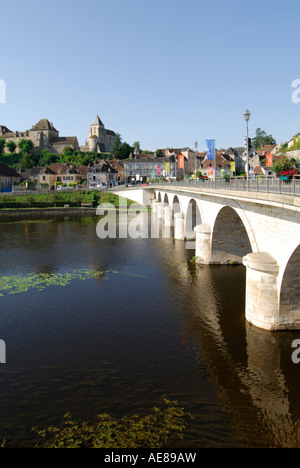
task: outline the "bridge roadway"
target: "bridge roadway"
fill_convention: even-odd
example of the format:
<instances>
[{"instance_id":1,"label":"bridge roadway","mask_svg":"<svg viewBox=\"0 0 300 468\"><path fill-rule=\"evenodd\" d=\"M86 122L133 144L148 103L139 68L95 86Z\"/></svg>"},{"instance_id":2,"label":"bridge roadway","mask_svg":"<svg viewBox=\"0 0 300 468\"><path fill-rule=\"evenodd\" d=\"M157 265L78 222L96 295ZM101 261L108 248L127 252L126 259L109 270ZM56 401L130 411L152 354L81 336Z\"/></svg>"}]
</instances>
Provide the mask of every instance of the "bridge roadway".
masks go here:
<instances>
[{"instance_id":1,"label":"bridge roadway","mask_svg":"<svg viewBox=\"0 0 300 468\"><path fill-rule=\"evenodd\" d=\"M153 215L160 219L163 225L173 229L173 238L184 241L194 240L196 261L202 264L222 264L243 263L247 269L246 282L246 319L255 326L268 330L287 330L300 329L300 197L293 194L268 193L193 187L177 184L157 184L145 187L112 189L114 193L143 205L151 205Z\"/></svg>"}]
</instances>

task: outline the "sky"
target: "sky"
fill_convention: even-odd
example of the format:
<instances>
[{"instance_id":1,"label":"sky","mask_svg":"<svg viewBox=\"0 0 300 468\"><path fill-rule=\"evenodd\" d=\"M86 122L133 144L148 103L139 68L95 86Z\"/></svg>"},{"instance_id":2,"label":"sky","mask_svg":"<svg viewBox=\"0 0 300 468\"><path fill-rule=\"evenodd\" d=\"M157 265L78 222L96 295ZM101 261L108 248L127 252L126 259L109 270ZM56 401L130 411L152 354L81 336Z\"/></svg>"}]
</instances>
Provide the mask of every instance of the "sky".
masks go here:
<instances>
[{"instance_id":1,"label":"sky","mask_svg":"<svg viewBox=\"0 0 300 468\"><path fill-rule=\"evenodd\" d=\"M249 128L250 136L254 138L257 127L276 138L277 143L286 142L300 131L300 104L292 101L292 83L300 77L299 53L300 37L299 22L300 0L226 0L187 0L183 1L173 0L55 0L48 2L38 0L1 0L0 52L0 83L7 85L5 103L0 103L0 123L13 131L28 130L42 118L47 118L63 136L77 136L80 144L84 144L91 124L97 113L107 129L114 130L129 144L139 140L142 149L152 151L162 148L194 148L197 140L199 151L205 151L205 139L215 139L217 148L244 146L246 127L243 115L247 108L251 113Z\"/></svg>"}]
</instances>

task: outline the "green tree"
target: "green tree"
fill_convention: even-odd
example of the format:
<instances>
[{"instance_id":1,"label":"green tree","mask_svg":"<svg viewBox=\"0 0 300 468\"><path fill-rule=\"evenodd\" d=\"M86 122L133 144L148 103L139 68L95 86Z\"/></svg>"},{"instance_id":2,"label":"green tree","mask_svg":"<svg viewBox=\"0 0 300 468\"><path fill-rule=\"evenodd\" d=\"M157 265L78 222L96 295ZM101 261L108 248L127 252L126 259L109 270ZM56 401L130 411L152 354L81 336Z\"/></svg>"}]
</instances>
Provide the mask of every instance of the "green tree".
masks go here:
<instances>
[{"instance_id":1,"label":"green tree","mask_svg":"<svg viewBox=\"0 0 300 468\"><path fill-rule=\"evenodd\" d=\"M21 150L22 151L22 155L27 154L31 154L34 146L32 140L22 139L18 144L18 146Z\"/></svg>"},{"instance_id":2,"label":"green tree","mask_svg":"<svg viewBox=\"0 0 300 468\"><path fill-rule=\"evenodd\" d=\"M252 139L252 143L255 149L258 150L264 145L276 145L276 141L273 137L272 135L267 135L267 133L260 128L257 128L255 138Z\"/></svg>"},{"instance_id":3,"label":"green tree","mask_svg":"<svg viewBox=\"0 0 300 468\"><path fill-rule=\"evenodd\" d=\"M22 160L22 164L21 164L23 169L31 169L34 165L34 163L30 154L29 153L25 153L23 156Z\"/></svg>"},{"instance_id":4,"label":"green tree","mask_svg":"<svg viewBox=\"0 0 300 468\"><path fill-rule=\"evenodd\" d=\"M140 141L137 141L133 143L133 147L135 151L136 149L139 150L141 149L140 145Z\"/></svg>"},{"instance_id":5,"label":"green tree","mask_svg":"<svg viewBox=\"0 0 300 468\"><path fill-rule=\"evenodd\" d=\"M3 154L5 146L5 138L0 138L0 154Z\"/></svg>"},{"instance_id":6,"label":"green tree","mask_svg":"<svg viewBox=\"0 0 300 468\"><path fill-rule=\"evenodd\" d=\"M66 146L64 149L60 159L62 163L74 163L75 161L76 154L73 148L69 146Z\"/></svg>"},{"instance_id":7,"label":"green tree","mask_svg":"<svg viewBox=\"0 0 300 468\"><path fill-rule=\"evenodd\" d=\"M116 133L113 146L111 152L112 155L117 157L119 156L119 152L122 145L122 138L120 134L118 133Z\"/></svg>"},{"instance_id":8,"label":"green tree","mask_svg":"<svg viewBox=\"0 0 300 468\"><path fill-rule=\"evenodd\" d=\"M10 152L11 153L13 154L15 151L17 147L16 143L14 141L10 140L6 143L6 146Z\"/></svg>"},{"instance_id":9,"label":"green tree","mask_svg":"<svg viewBox=\"0 0 300 468\"><path fill-rule=\"evenodd\" d=\"M121 146L119 150L118 155L119 159L128 159L131 153L133 153L134 149L133 147L128 144L129 143L124 142Z\"/></svg>"},{"instance_id":10,"label":"green tree","mask_svg":"<svg viewBox=\"0 0 300 468\"><path fill-rule=\"evenodd\" d=\"M34 166L34 162L32 156L33 148L34 146L32 140L23 139L18 143L18 147L21 149L22 157L22 162L21 164L23 169L29 169L33 167Z\"/></svg>"},{"instance_id":11,"label":"green tree","mask_svg":"<svg viewBox=\"0 0 300 468\"><path fill-rule=\"evenodd\" d=\"M58 162L59 158L59 156L53 153L51 153L47 150L42 150L39 159L39 163L38 161L39 166L43 167L51 165L53 163L54 163Z\"/></svg>"}]
</instances>

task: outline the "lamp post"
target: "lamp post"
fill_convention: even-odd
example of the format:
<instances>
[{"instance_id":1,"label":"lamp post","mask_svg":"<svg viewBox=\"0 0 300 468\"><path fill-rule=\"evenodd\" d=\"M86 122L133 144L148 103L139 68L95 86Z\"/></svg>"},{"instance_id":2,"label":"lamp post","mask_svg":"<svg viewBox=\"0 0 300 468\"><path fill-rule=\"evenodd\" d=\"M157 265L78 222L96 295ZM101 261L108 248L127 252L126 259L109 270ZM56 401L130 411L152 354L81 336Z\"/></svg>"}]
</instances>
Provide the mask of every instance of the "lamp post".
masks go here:
<instances>
[{"instance_id":1,"label":"lamp post","mask_svg":"<svg viewBox=\"0 0 300 468\"><path fill-rule=\"evenodd\" d=\"M250 118L250 114L249 110L246 110L244 114L244 118L246 122L246 129L247 133L246 140L246 165L247 183L247 189L249 192L249 130L248 125Z\"/></svg>"},{"instance_id":2,"label":"lamp post","mask_svg":"<svg viewBox=\"0 0 300 468\"><path fill-rule=\"evenodd\" d=\"M198 147L198 143L196 140L195 145L195 150L196 148L195 157L195 186L196 184L196 180L197 180L196 176L197 172L197 161Z\"/></svg>"}]
</instances>

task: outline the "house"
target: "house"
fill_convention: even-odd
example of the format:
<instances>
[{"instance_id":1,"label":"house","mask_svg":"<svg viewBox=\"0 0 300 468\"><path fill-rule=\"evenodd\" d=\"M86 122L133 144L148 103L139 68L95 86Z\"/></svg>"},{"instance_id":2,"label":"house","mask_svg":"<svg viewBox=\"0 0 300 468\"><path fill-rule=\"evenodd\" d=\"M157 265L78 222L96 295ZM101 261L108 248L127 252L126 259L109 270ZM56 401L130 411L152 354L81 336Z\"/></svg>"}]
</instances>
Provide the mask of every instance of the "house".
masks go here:
<instances>
[{"instance_id":1,"label":"house","mask_svg":"<svg viewBox=\"0 0 300 468\"><path fill-rule=\"evenodd\" d=\"M81 182L82 183L87 181L88 170L88 166L77 166L76 169L79 176L80 176Z\"/></svg>"},{"instance_id":2,"label":"house","mask_svg":"<svg viewBox=\"0 0 300 468\"><path fill-rule=\"evenodd\" d=\"M179 173L178 174L180 178L184 175L192 175L196 171L200 170L201 163L202 157L196 152L192 150L188 147L185 147L180 149L176 148L177 149L171 149L169 148L162 150L164 155L168 157L174 156L177 160L180 155L184 155L184 174L182 170L179 169Z\"/></svg>"},{"instance_id":3,"label":"house","mask_svg":"<svg viewBox=\"0 0 300 468\"><path fill-rule=\"evenodd\" d=\"M17 182L21 181L21 176L13 169L9 167L4 164L0 163L0 188L1 192L12 192L13 188L15 182Z\"/></svg>"},{"instance_id":4,"label":"house","mask_svg":"<svg viewBox=\"0 0 300 468\"><path fill-rule=\"evenodd\" d=\"M258 155L262 157L265 157L267 153L272 153L273 151L278 145L262 145L260 149L258 150L257 151Z\"/></svg>"},{"instance_id":5,"label":"house","mask_svg":"<svg viewBox=\"0 0 300 468\"><path fill-rule=\"evenodd\" d=\"M227 154L224 153L224 150L217 150L215 153L215 162L206 158L202 161L201 168L202 175L209 177L211 177L215 175L216 177L220 177L222 173L222 171L224 171L231 174L231 164L234 160ZM213 169L215 165L216 170L216 174L214 174Z\"/></svg>"},{"instance_id":6,"label":"house","mask_svg":"<svg viewBox=\"0 0 300 468\"><path fill-rule=\"evenodd\" d=\"M48 169L54 173L55 175L55 182L60 182L67 185L73 184L82 182L81 181L81 177L72 165L68 165L63 163L54 163L50 165Z\"/></svg>"},{"instance_id":7,"label":"house","mask_svg":"<svg viewBox=\"0 0 300 468\"><path fill-rule=\"evenodd\" d=\"M236 171L246 171L246 152L245 147L229 147L223 154L224 156L228 156L232 159L231 160L235 162L235 165ZM250 168L259 165L259 160L256 159L257 153L254 147L252 145L249 149L249 164Z\"/></svg>"},{"instance_id":8,"label":"house","mask_svg":"<svg viewBox=\"0 0 300 468\"><path fill-rule=\"evenodd\" d=\"M299 142L300 134L300 133L296 134L288 143L288 148L290 148L294 146L297 142L298 140Z\"/></svg>"},{"instance_id":9,"label":"house","mask_svg":"<svg viewBox=\"0 0 300 468\"><path fill-rule=\"evenodd\" d=\"M153 158L141 157L132 160L124 161L124 171L125 183L146 182L157 177L171 177L180 176L180 171L183 173L183 171L178 169L177 162L177 157L173 156L167 157L163 157Z\"/></svg>"},{"instance_id":10,"label":"house","mask_svg":"<svg viewBox=\"0 0 300 468\"><path fill-rule=\"evenodd\" d=\"M34 167L30 169L22 170L20 173L23 182L29 180L33 182L38 188L42 186L44 186L50 189L54 187L54 183L56 180L56 173L50 169L46 167Z\"/></svg>"},{"instance_id":11,"label":"house","mask_svg":"<svg viewBox=\"0 0 300 468\"><path fill-rule=\"evenodd\" d=\"M274 172L272 171L270 167L264 166L257 166L253 168L253 174L255 174L255 176L273 177L275 178L276 176Z\"/></svg>"},{"instance_id":12,"label":"house","mask_svg":"<svg viewBox=\"0 0 300 468\"><path fill-rule=\"evenodd\" d=\"M116 185L117 183L118 172L111 166L108 160L98 160L93 164L88 166L87 177L87 183L89 189L98 188L102 187L103 185L112 186Z\"/></svg>"},{"instance_id":13,"label":"house","mask_svg":"<svg viewBox=\"0 0 300 468\"><path fill-rule=\"evenodd\" d=\"M114 159L109 161L112 168L118 172L117 181L120 182L124 183L124 161Z\"/></svg>"}]
</instances>

